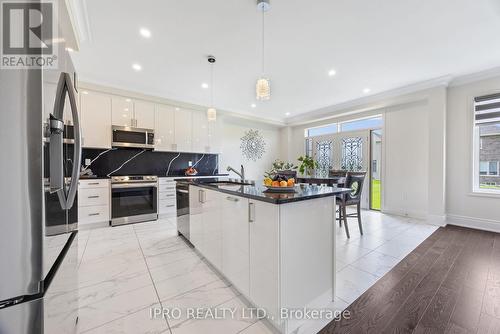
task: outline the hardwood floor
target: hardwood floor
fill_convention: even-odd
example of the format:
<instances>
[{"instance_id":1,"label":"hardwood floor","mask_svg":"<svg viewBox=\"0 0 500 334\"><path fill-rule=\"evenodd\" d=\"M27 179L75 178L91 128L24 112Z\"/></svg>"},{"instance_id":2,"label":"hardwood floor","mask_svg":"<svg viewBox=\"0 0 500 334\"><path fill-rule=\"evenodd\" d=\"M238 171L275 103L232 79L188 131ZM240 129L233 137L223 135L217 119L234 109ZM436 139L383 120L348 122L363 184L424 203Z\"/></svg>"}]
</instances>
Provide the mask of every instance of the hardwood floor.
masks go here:
<instances>
[{"instance_id":1,"label":"hardwood floor","mask_svg":"<svg viewBox=\"0 0 500 334\"><path fill-rule=\"evenodd\" d=\"M350 318L333 321L320 331L321 334L356 333L500 333L500 234L452 226L439 229L434 233L347 308L350 312Z\"/></svg>"}]
</instances>

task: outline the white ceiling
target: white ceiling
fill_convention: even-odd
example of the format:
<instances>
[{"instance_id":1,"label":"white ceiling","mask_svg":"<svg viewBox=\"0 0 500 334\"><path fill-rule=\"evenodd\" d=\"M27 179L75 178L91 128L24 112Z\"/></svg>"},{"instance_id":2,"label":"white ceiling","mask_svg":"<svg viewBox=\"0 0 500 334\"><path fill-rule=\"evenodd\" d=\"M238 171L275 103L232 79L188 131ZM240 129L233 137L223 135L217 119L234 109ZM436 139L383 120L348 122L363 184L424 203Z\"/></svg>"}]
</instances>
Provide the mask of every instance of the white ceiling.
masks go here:
<instances>
[{"instance_id":1,"label":"white ceiling","mask_svg":"<svg viewBox=\"0 0 500 334\"><path fill-rule=\"evenodd\" d=\"M209 82L210 73L206 57L210 53L217 57L215 72L215 106L220 109L276 120L284 120L288 111L292 117L327 106L341 103L365 96L362 89L371 88L370 95L446 75L456 76L500 66L500 46L498 35L500 28L500 4L498 0L318 0L313 1L283 0L271 0L272 8L266 15L266 74L271 79L272 97L270 101L258 103L255 99L255 82L260 74L260 51L261 15L256 8L255 0L86 0L91 39L81 43L81 50L74 55L76 67L82 80L186 102L205 105L209 103L209 90L201 88L201 82ZM153 36L146 40L138 34L141 27L149 28ZM142 71L136 72L131 68L132 63L142 64ZM328 76L329 69L336 69L337 75L333 77ZM249 106L253 103L258 105L254 110Z\"/></svg>"}]
</instances>

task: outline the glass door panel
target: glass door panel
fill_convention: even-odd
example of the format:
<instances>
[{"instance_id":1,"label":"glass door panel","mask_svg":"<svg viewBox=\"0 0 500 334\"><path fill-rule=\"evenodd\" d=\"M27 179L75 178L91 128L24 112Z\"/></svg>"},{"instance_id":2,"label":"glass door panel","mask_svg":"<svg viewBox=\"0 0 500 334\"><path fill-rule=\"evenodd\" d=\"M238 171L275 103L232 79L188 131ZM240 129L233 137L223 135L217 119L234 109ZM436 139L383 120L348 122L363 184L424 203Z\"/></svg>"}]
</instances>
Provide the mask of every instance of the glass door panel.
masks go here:
<instances>
[{"instance_id":1,"label":"glass door panel","mask_svg":"<svg viewBox=\"0 0 500 334\"><path fill-rule=\"evenodd\" d=\"M375 210L381 210L381 174L382 152L382 130L372 130L371 133L371 162L370 185L370 209Z\"/></svg>"}]
</instances>

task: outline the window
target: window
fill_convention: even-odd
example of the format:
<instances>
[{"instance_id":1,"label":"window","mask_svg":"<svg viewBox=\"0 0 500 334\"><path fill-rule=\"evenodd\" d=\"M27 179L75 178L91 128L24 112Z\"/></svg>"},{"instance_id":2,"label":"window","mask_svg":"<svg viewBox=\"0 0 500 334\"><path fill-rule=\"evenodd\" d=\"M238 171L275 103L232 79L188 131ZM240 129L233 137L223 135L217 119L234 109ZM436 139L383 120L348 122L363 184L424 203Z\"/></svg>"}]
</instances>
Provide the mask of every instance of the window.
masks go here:
<instances>
[{"instance_id":1,"label":"window","mask_svg":"<svg viewBox=\"0 0 500 334\"><path fill-rule=\"evenodd\" d=\"M474 103L474 163L475 167L474 184L474 191L481 192L491 192L500 194L500 98L500 94L496 94L475 98Z\"/></svg>"},{"instance_id":2,"label":"window","mask_svg":"<svg viewBox=\"0 0 500 334\"><path fill-rule=\"evenodd\" d=\"M359 130L368 129L381 128L382 126L382 118L383 117L379 116L377 117L362 119L351 121L340 123L340 131L342 132Z\"/></svg>"},{"instance_id":3,"label":"window","mask_svg":"<svg viewBox=\"0 0 500 334\"><path fill-rule=\"evenodd\" d=\"M337 125L338 124L335 123L324 126L306 129L305 134L306 137L308 137L324 135L330 134L337 133Z\"/></svg>"},{"instance_id":4,"label":"window","mask_svg":"<svg viewBox=\"0 0 500 334\"><path fill-rule=\"evenodd\" d=\"M497 161L480 161L480 176L499 176L499 162Z\"/></svg>"},{"instance_id":5,"label":"window","mask_svg":"<svg viewBox=\"0 0 500 334\"><path fill-rule=\"evenodd\" d=\"M313 155L313 140L308 138L307 140L306 138L306 156L308 157L312 157Z\"/></svg>"},{"instance_id":6,"label":"window","mask_svg":"<svg viewBox=\"0 0 500 334\"><path fill-rule=\"evenodd\" d=\"M318 127L311 128L305 129L304 137L309 137L325 135L333 134L341 132L345 132L352 131L370 129L376 129L381 128L383 123L382 116L378 115L377 116L366 118L347 121L338 123L334 123Z\"/></svg>"}]
</instances>

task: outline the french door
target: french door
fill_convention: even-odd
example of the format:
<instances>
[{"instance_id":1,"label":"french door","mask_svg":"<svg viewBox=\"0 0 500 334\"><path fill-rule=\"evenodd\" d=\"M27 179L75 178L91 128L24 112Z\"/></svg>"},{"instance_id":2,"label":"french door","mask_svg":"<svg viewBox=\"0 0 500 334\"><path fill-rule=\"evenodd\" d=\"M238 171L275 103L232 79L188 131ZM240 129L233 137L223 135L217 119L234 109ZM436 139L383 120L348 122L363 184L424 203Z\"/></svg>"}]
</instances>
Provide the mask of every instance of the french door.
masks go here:
<instances>
[{"instance_id":1,"label":"french door","mask_svg":"<svg viewBox=\"0 0 500 334\"><path fill-rule=\"evenodd\" d=\"M307 139L308 150L319 165L315 172L317 177L328 177L330 170L367 171L367 175L363 186L362 199L362 208L369 208L370 176L370 130L362 130L360 131L344 132L320 136L310 137Z\"/></svg>"}]
</instances>

